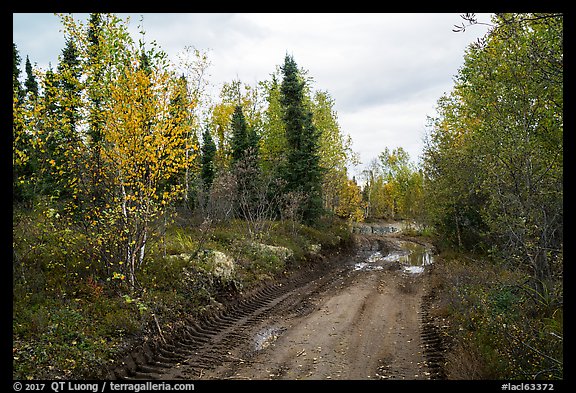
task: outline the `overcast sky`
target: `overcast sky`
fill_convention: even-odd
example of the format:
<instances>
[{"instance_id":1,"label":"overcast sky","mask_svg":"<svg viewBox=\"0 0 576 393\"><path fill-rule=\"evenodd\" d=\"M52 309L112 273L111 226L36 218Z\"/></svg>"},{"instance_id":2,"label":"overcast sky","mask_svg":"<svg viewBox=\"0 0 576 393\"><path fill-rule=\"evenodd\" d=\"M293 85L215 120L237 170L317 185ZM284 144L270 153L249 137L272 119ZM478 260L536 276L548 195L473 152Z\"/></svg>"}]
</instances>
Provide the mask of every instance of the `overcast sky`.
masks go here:
<instances>
[{"instance_id":1,"label":"overcast sky","mask_svg":"<svg viewBox=\"0 0 576 393\"><path fill-rule=\"evenodd\" d=\"M251 85L270 78L277 66L282 64L286 53L292 54L299 67L308 70L308 75L314 79L313 89L327 91L334 100L341 130L352 137L354 150L359 153L363 165L353 169L355 175L386 147L393 148L402 146L416 162L422 150L427 116L435 116L436 101L453 87L453 79L463 62L466 47L488 31L485 26L475 26L462 33L452 32L453 26L462 22L458 13L351 13L329 14L244 13L236 14L215 13L187 14L154 13L150 14L118 14L124 19L130 15L130 28L136 40L140 16L143 15L147 43L154 40L172 59L188 45L207 52L211 65L208 70L210 83L217 89L224 83L237 79ZM13 38L22 59L22 71L27 54L32 63L45 70L50 62L55 69L64 44L59 18L52 14L13 14ZM479 21L489 22L489 14L478 14ZM74 14L75 18L85 20L88 14Z\"/></svg>"}]
</instances>

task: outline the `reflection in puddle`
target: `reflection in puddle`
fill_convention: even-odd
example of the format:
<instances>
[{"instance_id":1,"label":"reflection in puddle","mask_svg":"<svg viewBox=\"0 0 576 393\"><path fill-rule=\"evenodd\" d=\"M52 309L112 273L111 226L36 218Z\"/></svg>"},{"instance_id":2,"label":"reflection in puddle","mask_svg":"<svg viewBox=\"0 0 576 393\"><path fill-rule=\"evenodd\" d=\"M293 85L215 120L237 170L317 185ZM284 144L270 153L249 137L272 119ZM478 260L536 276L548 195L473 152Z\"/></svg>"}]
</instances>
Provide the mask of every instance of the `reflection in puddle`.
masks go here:
<instances>
[{"instance_id":1,"label":"reflection in puddle","mask_svg":"<svg viewBox=\"0 0 576 393\"><path fill-rule=\"evenodd\" d=\"M408 265L410 266L405 266L403 267L403 271L407 273L416 274L422 273L424 270L424 266L416 266Z\"/></svg>"},{"instance_id":2,"label":"reflection in puddle","mask_svg":"<svg viewBox=\"0 0 576 393\"><path fill-rule=\"evenodd\" d=\"M367 260L369 263L373 263L378 261L384 258L380 252L381 251L376 251L376 252L369 256Z\"/></svg>"},{"instance_id":3,"label":"reflection in puddle","mask_svg":"<svg viewBox=\"0 0 576 393\"><path fill-rule=\"evenodd\" d=\"M407 273L416 274L422 273L425 269L425 267L429 265L433 262L433 258L429 250L425 247L419 244L410 242L404 242L403 246L409 250L409 252L405 259L400 261L403 265L403 271Z\"/></svg>"},{"instance_id":4,"label":"reflection in puddle","mask_svg":"<svg viewBox=\"0 0 576 393\"><path fill-rule=\"evenodd\" d=\"M276 327L267 327L256 334L254 338L254 350L258 351L262 350L266 348L273 342L277 339L280 334L286 330L286 328Z\"/></svg>"},{"instance_id":5,"label":"reflection in puddle","mask_svg":"<svg viewBox=\"0 0 576 393\"><path fill-rule=\"evenodd\" d=\"M433 261L433 257L429 250L425 247L419 244L411 242L402 242L403 250L396 250L391 252L384 256L378 251L373 253L367 258L366 262L355 263L354 270L383 270L385 265L389 266L393 263L398 263L404 272L411 274L418 274L423 272L426 266L430 265Z\"/></svg>"},{"instance_id":6,"label":"reflection in puddle","mask_svg":"<svg viewBox=\"0 0 576 393\"><path fill-rule=\"evenodd\" d=\"M356 263L354 267L354 270L382 270L383 268L384 267L380 265L376 265L372 263L364 262L358 262L360 263Z\"/></svg>"}]
</instances>

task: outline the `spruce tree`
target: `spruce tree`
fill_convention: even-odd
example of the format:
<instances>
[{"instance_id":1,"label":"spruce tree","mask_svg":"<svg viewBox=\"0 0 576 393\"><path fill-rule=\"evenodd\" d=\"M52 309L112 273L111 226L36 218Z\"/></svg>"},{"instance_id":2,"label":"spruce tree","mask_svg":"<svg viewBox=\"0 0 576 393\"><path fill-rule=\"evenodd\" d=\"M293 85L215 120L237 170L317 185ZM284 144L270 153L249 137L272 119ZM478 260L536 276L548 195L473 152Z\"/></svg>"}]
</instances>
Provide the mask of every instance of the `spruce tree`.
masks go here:
<instances>
[{"instance_id":1,"label":"spruce tree","mask_svg":"<svg viewBox=\"0 0 576 393\"><path fill-rule=\"evenodd\" d=\"M102 48L104 43L102 38L103 26L102 14L96 13L91 13L87 33L87 52L86 69L87 77L86 90L88 98L88 121L87 138L88 155L91 162L91 170L87 171L88 180L87 185L88 198L94 206L104 207L110 197L106 190L109 187L107 169L103 159L104 145L103 137L104 119L103 109L106 100L104 84L105 65Z\"/></svg>"},{"instance_id":2,"label":"spruce tree","mask_svg":"<svg viewBox=\"0 0 576 393\"><path fill-rule=\"evenodd\" d=\"M23 92L21 84L19 79L20 77L20 70L21 58L18 51L17 47L15 43L13 43L13 92L18 99L19 104L23 98Z\"/></svg>"},{"instance_id":3,"label":"spruce tree","mask_svg":"<svg viewBox=\"0 0 576 393\"><path fill-rule=\"evenodd\" d=\"M89 127L88 131L90 146L93 151L94 159L99 162L100 160L100 143L102 139L102 117L103 96L101 86L103 76L103 72L101 48L100 36L102 28L101 26L102 22L101 14L95 13L91 13L88 31L88 65L90 69L89 80L90 83L87 84L88 94L90 100L89 113Z\"/></svg>"},{"instance_id":4,"label":"spruce tree","mask_svg":"<svg viewBox=\"0 0 576 393\"><path fill-rule=\"evenodd\" d=\"M232 137L231 145L232 151L232 169L237 181L236 210L238 215L242 218L248 220L254 219L254 213L257 208L258 200L256 196L261 175L258 159L258 146L259 142L257 133L253 128L248 127L241 106L237 105L231 121Z\"/></svg>"},{"instance_id":5,"label":"spruce tree","mask_svg":"<svg viewBox=\"0 0 576 393\"><path fill-rule=\"evenodd\" d=\"M60 87L62 90L65 101L63 116L67 124L68 136L70 141L75 141L79 138L76 133L78 123L80 119L80 95L81 97L80 80L81 72L80 65L80 61L78 57L78 51L74 42L71 38L67 38L65 47L62 51L58 67L58 71L60 75Z\"/></svg>"},{"instance_id":6,"label":"spruce tree","mask_svg":"<svg viewBox=\"0 0 576 393\"><path fill-rule=\"evenodd\" d=\"M26 60L25 66L26 76L25 85L26 93L30 93L35 97L37 97L38 93L38 83L35 76L33 72L32 66L28 56L27 55Z\"/></svg>"},{"instance_id":7,"label":"spruce tree","mask_svg":"<svg viewBox=\"0 0 576 393\"><path fill-rule=\"evenodd\" d=\"M204 130L202 135L203 143L201 150L202 154L201 159L201 177L203 181L206 190L210 189L211 186L215 177L215 166L214 161L216 154L216 145L211 135L210 131L209 126L206 126Z\"/></svg>"},{"instance_id":8,"label":"spruce tree","mask_svg":"<svg viewBox=\"0 0 576 393\"><path fill-rule=\"evenodd\" d=\"M282 68L283 80L281 87L281 103L283 110L283 120L285 125L286 139L288 143L287 162L283 175L286 182L286 192L300 192L307 196L301 208L302 217L305 223L312 224L322 213L321 185L322 181L322 173L319 163L319 133L313 124L311 111L306 106L304 101L305 95L305 83L292 56L286 55L284 64Z\"/></svg>"},{"instance_id":9,"label":"spruce tree","mask_svg":"<svg viewBox=\"0 0 576 393\"><path fill-rule=\"evenodd\" d=\"M237 105L234 112L232 116L231 124L232 134L231 146L232 154L232 164L235 164L243 158L246 154L248 147L248 133L246 121L241 106Z\"/></svg>"},{"instance_id":10,"label":"spruce tree","mask_svg":"<svg viewBox=\"0 0 576 393\"><path fill-rule=\"evenodd\" d=\"M62 175L57 174L65 164L67 160L64 154L65 149L67 146L67 141L63 139L61 131L58 125L61 112L60 106L58 100L58 89L55 75L50 64L42 82L43 95L41 98L43 107L42 132L38 134L43 146L41 160L43 164L43 170L41 174L40 181L41 192L47 195L58 196L65 187L66 182Z\"/></svg>"}]
</instances>

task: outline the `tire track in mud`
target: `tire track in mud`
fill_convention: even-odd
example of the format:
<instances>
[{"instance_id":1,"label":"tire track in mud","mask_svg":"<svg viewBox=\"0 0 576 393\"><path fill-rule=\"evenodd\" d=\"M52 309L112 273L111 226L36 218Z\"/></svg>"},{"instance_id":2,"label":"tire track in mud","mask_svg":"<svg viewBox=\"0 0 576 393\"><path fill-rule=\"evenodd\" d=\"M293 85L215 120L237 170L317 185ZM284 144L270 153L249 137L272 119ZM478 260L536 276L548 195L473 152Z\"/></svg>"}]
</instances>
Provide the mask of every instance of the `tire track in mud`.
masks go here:
<instances>
[{"instance_id":1,"label":"tire track in mud","mask_svg":"<svg viewBox=\"0 0 576 393\"><path fill-rule=\"evenodd\" d=\"M430 289L423 296L421 306L421 337L424 347L424 354L427 366L430 371L430 379L441 380L446 379L445 366L445 355L447 351L447 346L442 337L441 330L438 326L437 322L430 312L436 297L435 289Z\"/></svg>"},{"instance_id":2,"label":"tire track in mud","mask_svg":"<svg viewBox=\"0 0 576 393\"><path fill-rule=\"evenodd\" d=\"M211 314L199 320L186 320L184 326L173 334L165 342L153 343L144 343L122 359L121 363L109 373L109 378L130 380L145 379L165 379L198 378L206 371L226 363L241 360L231 354L230 350L251 342L250 330L268 318L285 313L305 314L312 307L306 300L339 277L338 273L343 270L336 265L344 256L336 257L336 262L328 263L322 261L316 269L306 269L276 283L267 285L222 311Z\"/></svg>"}]
</instances>

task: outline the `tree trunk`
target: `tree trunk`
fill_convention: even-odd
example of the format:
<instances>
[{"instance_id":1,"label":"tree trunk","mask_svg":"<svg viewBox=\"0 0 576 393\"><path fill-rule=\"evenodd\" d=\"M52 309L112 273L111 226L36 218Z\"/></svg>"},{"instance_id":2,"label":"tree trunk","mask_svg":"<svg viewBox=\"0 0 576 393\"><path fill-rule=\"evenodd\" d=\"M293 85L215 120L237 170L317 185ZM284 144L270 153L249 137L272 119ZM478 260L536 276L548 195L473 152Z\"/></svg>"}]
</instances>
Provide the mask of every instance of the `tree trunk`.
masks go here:
<instances>
[{"instance_id":1,"label":"tree trunk","mask_svg":"<svg viewBox=\"0 0 576 393\"><path fill-rule=\"evenodd\" d=\"M127 246L127 259L126 263L129 268L129 282L131 287L131 291L133 291L135 287L135 253L133 249L131 247L129 243Z\"/></svg>"},{"instance_id":2,"label":"tree trunk","mask_svg":"<svg viewBox=\"0 0 576 393\"><path fill-rule=\"evenodd\" d=\"M459 249L462 249L462 242L461 237L460 226L457 212L455 215L456 234L457 234L458 245Z\"/></svg>"},{"instance_id":3,"label":"tree trunk","mask_svg":"<svg viewBox=\"0 0 576 393\"><path fill-rule=\"evenodd\" d=\"M148 229L144 228L143 238L142 243L140 247L138 266L139 267L141 267L142 266L145 254L145 250L147 239L147 230Z\"/></svg>"}]
</instances>

